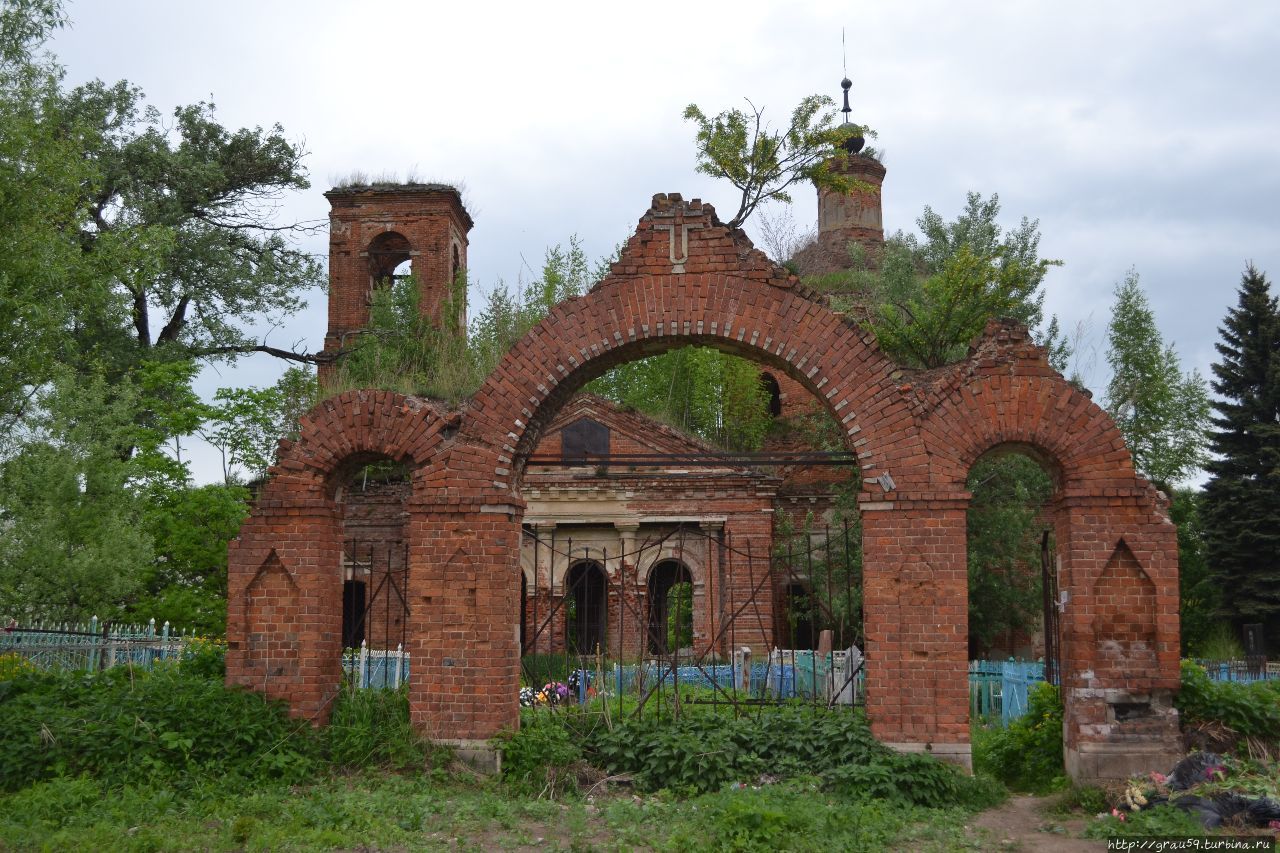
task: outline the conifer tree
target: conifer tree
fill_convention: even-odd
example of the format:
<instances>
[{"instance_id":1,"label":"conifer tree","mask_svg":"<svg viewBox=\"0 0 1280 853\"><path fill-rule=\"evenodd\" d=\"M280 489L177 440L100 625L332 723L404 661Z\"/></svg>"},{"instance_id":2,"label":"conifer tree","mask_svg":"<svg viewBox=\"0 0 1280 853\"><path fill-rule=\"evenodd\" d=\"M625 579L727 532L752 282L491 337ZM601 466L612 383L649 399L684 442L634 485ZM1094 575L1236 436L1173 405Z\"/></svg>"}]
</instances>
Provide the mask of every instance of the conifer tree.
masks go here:
<instances>
[{"instance_id":1,"label":"conifer tree","mask_svg":"<svg viewBox=\"0 0 1280 853\"><path fill-rule=\"evenodd\" d=\"M1237 307L1230 309L1219 332L1223 340L1216 345L1221 360L1213 365L1212 387L1220 399L1215 401L1211 447L1217 457L1206 466L1211 476L1204 493L1204 521L1210 566L1222 593L1225 614L1237 623L1264 621L1272 644L1280 642L1280 316L1266 276L1250 265L1242 276Z\"/></svg>"}]
</instances>

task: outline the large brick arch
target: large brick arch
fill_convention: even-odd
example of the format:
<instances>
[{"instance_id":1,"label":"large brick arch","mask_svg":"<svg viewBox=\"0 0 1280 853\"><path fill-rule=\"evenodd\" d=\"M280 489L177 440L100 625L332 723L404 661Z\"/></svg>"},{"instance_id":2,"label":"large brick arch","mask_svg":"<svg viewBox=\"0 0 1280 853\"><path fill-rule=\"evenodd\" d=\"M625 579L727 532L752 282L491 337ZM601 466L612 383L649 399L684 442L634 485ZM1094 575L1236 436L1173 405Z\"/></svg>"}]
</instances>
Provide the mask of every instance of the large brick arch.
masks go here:
<instances>
[{"instance_id":1,"label":"large brick arch","mask_svg":"<svg viewBox=\"0 0 1280 853\"><path fill-rule=\"evenodd\" d=\"M1118 778L1172 754L1177 732L1170 700L1179 683L1179 642L1176 532L1165 511L1165 499L1135 471L1132 457L1110 415L1048 365L1044 352L1029 339L1026 329L1010 321L992 321L965 361L930 376L919 389L919 429L930 460L930 488L934 498L952 505L958 527L968 500L966 480L972 464L985 453L1003 448L1020 448L1043 463L1055 478L1056 493L1049 511L1053 521L1059 589L1065 596L1061 611L1063 688L1068 769L1078 778ZM1098 627L1097 615L1115 613L1139 601L1152 609L1141 621L1152 642L1117 662L1114 637ZM1127 723L1116 707L1149 707L1149 715ZM967 600L967 590L956 585L952 601ZM1125 554L1124 573L1115 570L1115 553ZM1129 740L1128 752L1114 747Z\"/></svg>"},{"instance_id":2,"label":"large brick arch","mask_svg":"<svg viewBox=\"0 0 1280 853\"><path fill-rule=\"evenodd\" d=\"M584 384L617 365L691 344L716 348L786 372L814 393L841 423L850 448L856 450L870 479L890 467L899 482L927 476L904 394L899 390L900 369L879 352L868 333L799 290L719 273L701 273L607 280L584 297L564 302L510 351L473 399L479 415L463 427L462 440L496 441L490 473L494 482L518 486L525 462L552 417Z\"/></svg>"}]
</instances>

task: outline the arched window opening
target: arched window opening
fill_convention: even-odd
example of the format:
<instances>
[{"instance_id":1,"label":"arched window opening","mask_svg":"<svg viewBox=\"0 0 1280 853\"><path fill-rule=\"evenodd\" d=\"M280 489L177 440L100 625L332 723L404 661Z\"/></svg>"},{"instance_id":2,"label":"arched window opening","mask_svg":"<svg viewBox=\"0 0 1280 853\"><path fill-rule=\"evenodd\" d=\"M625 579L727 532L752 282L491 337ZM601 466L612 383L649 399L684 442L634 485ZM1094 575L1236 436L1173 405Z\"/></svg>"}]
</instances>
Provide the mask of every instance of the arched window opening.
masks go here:
<instances>
[{"instance_id":1,"label":"arched window opening","mask_svg":"<svg viewBox=\"0 0 1280 853\"><path fill-rule=\"evenodd\" d=\"M606 650L606 624L607 578L601 566L593 561L581 561L571 567L566 578L566 609L567 647L571 654L592 654Z\"/></svg>"},{"instance_id":2,"label":"arched window opening","mask_svg":"<svg viewBox=\"0 0 1280 853\"><path fill-rule=\"evenodd\" d=\"M457 282L459 276L462 271L462 266L459 247L457 243L452 244L451 259L451 282Z\"/></svg>"},{"instance_id":3,"label":"arched window opening","mask_svg":"<svg viewBox=\"0 0 1280 853\"><path fill-rule=\"evenodd\" d=\"M649 617L648 622L648 650L651 654L662 655L690 647L693 640L693 595L692 578L688 568L682 562L675 560L665 560L654 566L649 575L648 588Z\"/></svg>"},{"instance_id":4,"label":"arched window opening","mask_svg":"<svg viewBox=\"0 0 1280 853\"><path fill-rule=\"evenodd\" d=\"M374 284L384 283L388 284L409 276L411 268L411 247L407 238L396 232L385 232L377 237L370 243L367 251L369 268L371 279Z\"/></svg>"},{"instance_id":5,"label":"arched window opening","mask_svg":"<svg viewBox=\"0 0 1280 853\"><path fill-rule=\"evenodd\" d=\"M1052 603L1045 601L1046 579L1051 587L1056 578L1051 502L1056 487L1047 461L1036 450L1018 445L1003 445L987 452L972 465L965 486L972 495L967 514L967 550L969 594L968 641L970 659L1002 660L1011 657L1031 660L1052 655L1054 646Z\"/></svg>"},{"instance_id":6,"label":"arched window opening","mask_svg":"<svg viewBox=\"0 0 1280 853\"><path fill-rule=\"evenodd\" d=\"M766 396L769 415L776 418L782 414L781 395L780 386L776 378L767 371L760 374L760 383Z\"/></svg>"}]
</instances>

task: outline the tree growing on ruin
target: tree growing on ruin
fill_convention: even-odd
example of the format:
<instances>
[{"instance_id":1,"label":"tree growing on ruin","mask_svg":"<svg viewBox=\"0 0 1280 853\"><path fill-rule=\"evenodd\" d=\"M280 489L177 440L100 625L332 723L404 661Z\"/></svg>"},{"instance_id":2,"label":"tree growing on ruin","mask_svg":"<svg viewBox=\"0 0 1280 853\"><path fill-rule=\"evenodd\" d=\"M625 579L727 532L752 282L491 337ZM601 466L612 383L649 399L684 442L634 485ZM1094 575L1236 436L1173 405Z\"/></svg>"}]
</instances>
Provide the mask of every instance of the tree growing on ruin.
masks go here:
<instances>
[{"instance_id":1,"label":"tree growing on ruin","mask_svg":"<svg viewBox=\"0 0 1280 853\"><path fill-rule=\"evenodd\" d=\"M837 124L834 102L827 96L809 95L795 107L785 128L774 128L765 117L765 110L748 100L749 111L729 108L710 118L696 103L687 106L682 116L697 126L695 137L697 172L727 180L739 191L738 209L726 224L731 229L739 228L761 204L770 201L790 202L789 188L798 183L809 182L841 192L849 192L860 186L858 182L832 168L833 158L846 156L840 144L852 135L869 136L873 132L859 125Z\"/></svg>"}]
</instances>

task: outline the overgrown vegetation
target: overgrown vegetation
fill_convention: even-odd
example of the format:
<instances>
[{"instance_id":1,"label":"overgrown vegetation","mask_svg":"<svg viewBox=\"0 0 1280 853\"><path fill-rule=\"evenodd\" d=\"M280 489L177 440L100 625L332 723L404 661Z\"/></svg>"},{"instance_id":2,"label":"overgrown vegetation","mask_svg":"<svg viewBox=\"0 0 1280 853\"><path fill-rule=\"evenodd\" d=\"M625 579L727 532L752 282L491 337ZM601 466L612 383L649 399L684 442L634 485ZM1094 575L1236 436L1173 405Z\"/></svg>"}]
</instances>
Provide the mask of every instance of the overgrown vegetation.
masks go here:
<instances>
[{"instance_id":1,"label":"overgrown vegetation","mask_svg":"<svg viewBox=\"0 0 1280 853\"><path fill-rule=\"evenodd\" d=\"M705 711L675 722L596 727L592 715L570 711L536 717L506 744L505 777L500 781L446 770L447 756L412 733L404 691L342 691L328 728L316 731L255 694L231 689L195 670L217 652L202 648L183 664L146 673L120 668L97 675L42 673L6 666L0 686L0 835L12 849L188 849L194 842L209 850L443 846L457 842L487 846L547 844L642 846L662 850L711 849L758 850L835 844L855 850L892 844L949 849L970 844L964 816L999 800L1003 789L922 756L900 756L874 742L860 716L786 707L734 723ZM607 797L608 786L580 787L604 779L606 754L621 768L633 766L644 796ZM700 772L725 763L733 772Z\"/></svg>"},{"instance_id":2,"label":"overgrown vegetation","mask_svg":"<svg viewBox=\"0 0 1280 853\"><path fill-rule=\"evenodd\" d=\"M599 708L527 711L521 729L503 743L509 757L503 771L521 790L545 786L549 770L581 758L611 774L625 774L641 792L664 790L685 796L709 793L731 786L771 784L784 779L807 779L825 791L856 799L881 799L902 805L988 807L1003 798L1000 787L965 775L929 756L898 754L873 739L864 717L847 711L815 712L814 708L784 705L765 709L755 714L736 716L727 708L692 705L678 718L651 715L604 723Z\"/></svg>"},{"instance_id":3,"label":"overgrown vegetation","mask_svg":"<svg viewBox=\"0 0 1280 853\"><path fill-rule=\"evenodd\" d=\"M436 753L410 726L406 691L342 690L333 705L330 725L317 731L305 722L288 718L284 706L247 691L227 688L221 683L221 650L216 643L205 643L175 665L163 665L150 672L121 666L95 674L33 671L11 668L0 684L0 763L6 768L0 783L9 792L55 778L84 776L113 784L163 784L183 787L216 777L225 791L267 783L301 784L332 770L424 768Z\"/></svg>"},{"instance_id":4,"label":"overgrown vegetation","mask_svg":"<svg viewBox=\"0 0 1280 853\"><path fill-rule=\"evenodd\" d=\"M1010 722L1005 728L976 726L973 731L974 771L989 774L1014 790L1042 794L1067 786L1063 761L1063 743L1062 736L1063 710L1057 687L1043 682L1028 688L1028 713Z\"/></svg>"},{"instance_id":5,"label":"overgrown vegetation","mask_svg":"<svg viewBox=\"0 0 1280 853\"><path fill-rule=\"evenodd\" d=\"M1243 741L1243 748L1265 754L1280 754L1280 681L1270 680L1247 683L1211 680L1203 667L1191 661L1183 660L1181 670L1182 687L1175 702L1181 713L1184 728L1206 723L1220 727L1216 734L1230 745L1232 741Z\"/></svg>"}]
</instances>

